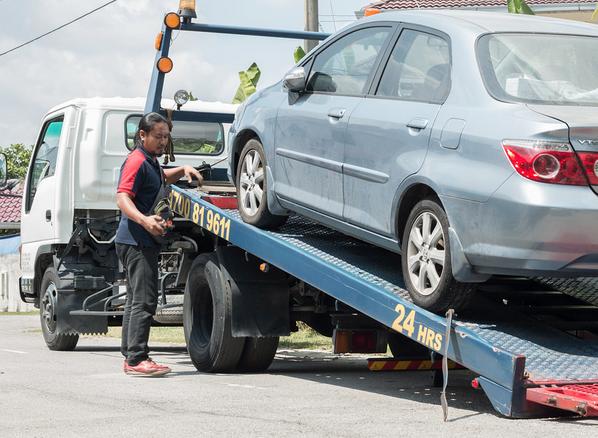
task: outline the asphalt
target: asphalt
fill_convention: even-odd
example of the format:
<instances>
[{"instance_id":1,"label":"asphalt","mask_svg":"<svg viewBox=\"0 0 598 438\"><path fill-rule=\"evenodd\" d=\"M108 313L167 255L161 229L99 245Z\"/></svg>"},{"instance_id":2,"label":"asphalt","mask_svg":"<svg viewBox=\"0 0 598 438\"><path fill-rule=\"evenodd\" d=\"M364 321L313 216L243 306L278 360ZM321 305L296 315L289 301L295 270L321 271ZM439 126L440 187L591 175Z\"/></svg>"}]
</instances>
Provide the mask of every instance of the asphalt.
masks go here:
<instances>
[{"instance_id":1,"label":"asphalt","mask_svg":"<svg viewBox=\"0 0 598 438\"><path fill-rule=\"evenodd\" d=\"M118 350L118 339L97 337L82 338L75 352L51 352L44 345L37 316L0 316L0 437L203 437L237 436L244 437L353 437L376 436L433 437L593 437L598 436L598 419L546 419L518 420L506 419L496 413L482 392L473 390L470 385L473 375L466 371L451 372L449 379L449 422L443 423L439 399L440 390L431 386L430 372L375 373L367 371L365 357L337 357L326 353L301 350L280 350L270 370L263 374L203 374L196 372L185 351L184 346L154 345L153 358L172 367L173 373L164 378L149 379L127 376L122 373L122 359Z\"/></svg>"}]
</instances>

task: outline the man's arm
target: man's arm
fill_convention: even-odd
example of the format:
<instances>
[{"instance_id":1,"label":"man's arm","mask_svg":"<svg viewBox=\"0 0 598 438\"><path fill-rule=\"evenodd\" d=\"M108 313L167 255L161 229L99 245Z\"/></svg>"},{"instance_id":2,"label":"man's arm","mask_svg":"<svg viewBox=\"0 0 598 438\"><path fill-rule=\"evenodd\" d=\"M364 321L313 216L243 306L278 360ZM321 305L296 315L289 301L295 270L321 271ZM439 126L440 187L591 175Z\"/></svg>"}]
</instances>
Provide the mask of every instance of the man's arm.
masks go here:
<instances>
[{"instance_id":1,"label":"man's arm","mask_svg":"<svg viewBox=\"0 0 598 438\"><path fill-rule=\"evenodd\" d=\"M184 175L190 183L193 178L198 179L200 186L203 182L203 178L201 175L196 169L188 165L178 167L169 169L164 169L164 173L168 184L172 184L178 182Z\"/></svg>"},{"instance_id":2,"label":"man's arm","mask_svg":"<svg viewBox=\"0 0 598 438\"><path fill-rule=\"evenodd\" d=\"M146 216L139 211L135 205L132 198L129 194L121 192L122 193L117 193L116 199L118 208L125 213L127 217L142 226L151 234L155 236L162 236L165 232L165 222L159 215Z\"/></svg>"}]
</instances>

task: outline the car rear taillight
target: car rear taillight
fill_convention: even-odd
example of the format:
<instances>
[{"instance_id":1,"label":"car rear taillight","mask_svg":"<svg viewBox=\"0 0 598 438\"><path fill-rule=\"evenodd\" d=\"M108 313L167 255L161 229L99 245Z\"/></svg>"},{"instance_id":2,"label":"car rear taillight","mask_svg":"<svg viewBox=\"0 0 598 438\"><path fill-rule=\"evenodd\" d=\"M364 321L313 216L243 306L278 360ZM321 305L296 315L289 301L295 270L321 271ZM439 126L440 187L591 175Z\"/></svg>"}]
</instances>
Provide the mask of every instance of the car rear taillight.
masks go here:
<instances>
[{"instance_id":1,"label":"car rear taillight","mask_svg":"<svg viewBox=\"0 0 598 438\"><path fill-rule=\"evenodd\" d=\"M598 185L598 153L592 152L577 152L580 158L586 173L591 185Z\"/></svg>"},{"instance_id":2,"label":"car rear taillight","mask_svg":"<svg viewBox=\"0 0 598 438\"><path fill-rule=\"evenodd\" d=\"M519 174L531 180L548 183L572 185L589 185L585 175L579 160L571 145L567 143L543 141L517 140L504 140L503 147L512 165Z\"/></svg>"}]
</instances>

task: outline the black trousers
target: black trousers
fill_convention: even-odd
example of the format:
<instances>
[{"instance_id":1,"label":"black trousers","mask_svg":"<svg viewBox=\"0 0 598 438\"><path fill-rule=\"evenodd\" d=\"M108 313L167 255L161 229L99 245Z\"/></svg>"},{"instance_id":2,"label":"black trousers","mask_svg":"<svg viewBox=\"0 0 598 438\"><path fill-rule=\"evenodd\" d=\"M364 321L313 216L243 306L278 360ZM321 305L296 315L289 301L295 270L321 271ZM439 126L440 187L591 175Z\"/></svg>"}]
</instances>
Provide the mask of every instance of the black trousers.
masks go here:
<instances>
[{"instance_id":1,"label":"black trousers","mask_svg":"<svg viewBox=\"0 0 598 438\"><path fill-rule=\"evenodd\" d=\"M152 319L156 312L158 296L158 268L159 248L140 248L130 245L116 244L117 254L125 269L128 282L125 308L122 325L122 333L121 352L131 367L147 359L149 354L148 341Z\"/></svg>"}]
</instances>

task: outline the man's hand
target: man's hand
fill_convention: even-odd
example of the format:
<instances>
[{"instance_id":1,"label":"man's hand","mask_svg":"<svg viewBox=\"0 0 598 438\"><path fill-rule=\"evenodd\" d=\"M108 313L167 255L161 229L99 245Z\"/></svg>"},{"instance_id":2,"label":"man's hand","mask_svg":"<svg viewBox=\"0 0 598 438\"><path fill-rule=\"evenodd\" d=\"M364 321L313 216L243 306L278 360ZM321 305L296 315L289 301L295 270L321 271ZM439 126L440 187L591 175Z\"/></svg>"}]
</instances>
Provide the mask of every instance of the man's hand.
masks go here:
<instances>
[{"instance_id":1,"label":"man's hand","mask_svg":"<svg viewBox=\"0 0 598 438\"><path fill-rule=\"evenodd\" d=\"M197 179L200 186L201 186L203 182L203 178L202 176L196 169L189 165L184 165L183 168L184 174L190 184L192 182L193 178Z\"/></svg>"},{"instance_id":2,"label":"man's hand","mask_svg":"<svg viewBox=\"0 0 598 438\"><path fill-rule=\"evenodd\" d=\"M194 177L198 182L200 187L203 182L203 178L199 172L196 169L189 165L184 166L176 167L177 168L164 169L164 173L168 184L173 184L177 182L184 175L190 184Z\"/></svg>"},{"instance_id":3,"label":"man's hand","mask_svg":"<svg viewBox=\"0 0 598 438\"><path fill-rule=\"evenodd\" d=\"M166 233L165 229L166 223L161 217L157 215L149 216L142 220L141 225L151 234L155 236L162 236Z\"/></svg>"}]
</instances>

